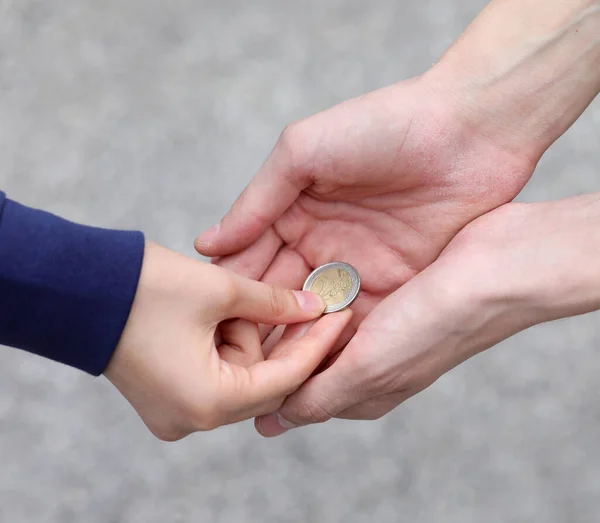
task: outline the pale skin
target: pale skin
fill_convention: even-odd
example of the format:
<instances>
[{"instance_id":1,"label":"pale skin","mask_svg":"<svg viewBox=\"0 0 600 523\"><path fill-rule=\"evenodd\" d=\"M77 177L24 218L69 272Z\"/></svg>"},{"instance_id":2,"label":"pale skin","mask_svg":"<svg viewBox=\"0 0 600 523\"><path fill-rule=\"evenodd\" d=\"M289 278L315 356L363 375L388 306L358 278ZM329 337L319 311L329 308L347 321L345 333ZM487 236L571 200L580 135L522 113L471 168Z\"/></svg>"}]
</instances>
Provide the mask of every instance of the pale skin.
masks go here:
<instances>
[{"instance_id":1,"label":"pale skin","mask_svg":"<svg viewBox=\"0 0 600 523\"><path fill-rule=\"evenodd\" d=\"M473 221L454 238L436 261L390 296L363 321L356 335L328 370L312 378L285 402L278 415L258 418L257 429L265 436L275 436L297 426L328 420L337 409L352 404L336 416L357 419L377 419L436 381L440 376L465 360L526 328L544 322L600 309L600 269L597 261L600 256L600 193L560 201L531 204L508 204ZM368 351L377 351L378 359L374 362ZM351 380L355 387L345 387L343 380ZM338 395L342 385L344 398ZM391 391L382 395L381 390Z\"/></svg>"},{"instance_id":2,"label":"pale skin","mask_svg":"<svg viewBox=\"0 0 600 523\"><path fill-rule=\"evenodd\" d=\"M165 441L179 440L193 432L208 430L277 410L286 398L310 376L324 359L352 316L350 311L327 316L315 322L305 323L320 316L325 306L321 298L312 293L289 291L246 279L218 267L190 259L149 242L146 246L140 281L128 322L105 375L132 405L153 434ZM257 323L300 323L289 328L266 360L263 355Z\"/></svg>"},{"instance_id":3,"label":"pale skin","mask_svg":"<svg viewBox=\"0 0 600 523\"><path fill-rule=\"evenodd\" d=\"M356 266L363 280L363 291L354 305L352 322L335 345L342 350L329 361L329 367L301 386L276 413L256 420L260 433L271 437L292 427L325 421L332 417L369 419L381 416L468 357L535 323L594 309L598 302L583 282L568 280L572 263L582 253L597 256L597 251L553 231L552 212L574 228L582 226L596 203L581 200L526 206L509 204L531 176L542 154L579 116L600 90L600 2L588 0L494 0L434 67L424 75L366 95L299 122L286 129L267 161L219 225L200 236L195 245L202 254L219 258L218 264L254 279L297 289L312 268L336 259ZM546 312L539 296L548 296L548 283L529 289L529 278L541 248L551 254L564 247L574 256L550 266L562 278L564 299ZM503 264L516 267L503 288L490 288L481 274ZM536 237L514 223L534 222L542 215ZM503 306L516 300L523 313L513 319ZM498 248L500 239L516 241L520 249L507 251ZM598 275L588 266L579 272L592 278ZM538 245L545 234L549 243Z\"/></svg>"}]
</instances>

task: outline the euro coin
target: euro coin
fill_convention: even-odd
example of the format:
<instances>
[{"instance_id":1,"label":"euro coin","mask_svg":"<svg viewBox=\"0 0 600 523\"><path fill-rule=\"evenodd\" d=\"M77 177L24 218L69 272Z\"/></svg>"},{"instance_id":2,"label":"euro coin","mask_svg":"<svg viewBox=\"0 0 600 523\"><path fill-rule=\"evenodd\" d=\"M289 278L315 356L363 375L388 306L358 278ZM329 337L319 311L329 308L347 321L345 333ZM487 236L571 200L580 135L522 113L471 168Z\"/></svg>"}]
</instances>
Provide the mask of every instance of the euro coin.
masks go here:
<instances>
[{"instance_id":1,"label":"euro coin","mask_svg":"<svg viewBox=\"0 0 600 523\"><path fill-rule=\"evenodd\" d=\"M342 262L333 262L321 266L314 270L308 277L303 286L303 290L314 292L322 297L326 304L325 314L337 312L349 307L357 297L360 290L360 278L356 269L349 264Z\"/></svg>"}]
</instances>

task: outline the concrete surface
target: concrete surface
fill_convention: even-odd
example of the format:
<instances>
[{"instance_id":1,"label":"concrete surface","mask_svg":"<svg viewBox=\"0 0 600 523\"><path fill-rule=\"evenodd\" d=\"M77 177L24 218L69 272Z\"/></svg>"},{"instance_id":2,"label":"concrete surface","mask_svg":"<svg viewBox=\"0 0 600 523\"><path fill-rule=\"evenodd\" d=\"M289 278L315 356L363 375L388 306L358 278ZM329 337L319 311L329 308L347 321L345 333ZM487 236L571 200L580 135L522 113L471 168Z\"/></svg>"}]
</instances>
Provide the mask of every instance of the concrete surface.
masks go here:
<instances>
[{"instance_id":1,"label":"concrete surface","mask_svg":"<svg viewBox=\"0 0 600 523\"><path fill-rule=\"evenodd\" d=\"M600 517L600 406L598 393L600 316L596 314L533 328L457 369L379 423L334 422L294 433L276 441L260 440L249 423L167 445L154 440L109 384L14 350L0 349L0 521L8 523L326 522L423 523L596 522ZM142 228L153 240L191 255L193 235L218 219L263 160L285 124L355 95L419 73L430 65L484 5L485 1L304 0L299 2L224 0L0 0L0 185L14 198L80 221L106 226ZM599 189L600 107L597 102L547 156L521 198L526 200L554 198Z\"/></svg>"}]
</instances>

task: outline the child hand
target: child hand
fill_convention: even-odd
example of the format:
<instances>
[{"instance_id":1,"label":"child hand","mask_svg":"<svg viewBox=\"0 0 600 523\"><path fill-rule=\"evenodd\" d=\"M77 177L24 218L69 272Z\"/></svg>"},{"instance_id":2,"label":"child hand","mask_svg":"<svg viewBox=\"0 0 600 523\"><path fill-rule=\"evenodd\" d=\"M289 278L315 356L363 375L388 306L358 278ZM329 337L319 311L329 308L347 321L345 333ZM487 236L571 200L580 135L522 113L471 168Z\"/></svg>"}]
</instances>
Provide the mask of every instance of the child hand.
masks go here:
<instances>
[{"instance_id":1,"label":"child hand","mask_svg":"<svg viewBox=\"0 0 600 523\"><path fill-rule=\"evenodd\" d=\"M165 441L178 440L193 432L206 430L272 412L312 374L329 352L352 316L349 311L326 316L310 325L305 323L321 315L325 306L320 297L311 293L284 290L244 278L218 267L193 260L153 244L147 244L139 285L130 316L121 339L105 375L130 402L153 434ZM265 362L258 330L258 322L269 324L304 323L290 328Z\"/></svg>"}]
</instances>

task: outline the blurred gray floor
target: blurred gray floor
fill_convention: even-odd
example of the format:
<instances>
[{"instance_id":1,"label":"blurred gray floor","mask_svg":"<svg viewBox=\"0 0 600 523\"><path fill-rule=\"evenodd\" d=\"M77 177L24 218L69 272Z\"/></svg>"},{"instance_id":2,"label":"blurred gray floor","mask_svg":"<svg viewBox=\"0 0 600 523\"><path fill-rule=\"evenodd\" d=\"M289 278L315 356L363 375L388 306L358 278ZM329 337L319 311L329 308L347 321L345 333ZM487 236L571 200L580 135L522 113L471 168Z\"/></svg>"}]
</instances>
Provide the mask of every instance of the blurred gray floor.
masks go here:
<instances>
[{"instance_id":1,"label":"blurred gray floor","mask_svg":"<svg viewBox=\"0 0 600 523\"><path fill-rule=\"evenodd\" d=\"M168 445L153 439L109 384L17 351L0 348L0 522L98 523L244 522L389 523L597 522L600 517L600 353L600 315L596 314L537 327L468 362L380 422L333 422L268 441L258 438L249 422ZM295 2L276 0L0 0L0 185L12 198L84 222L111 227L142 228L149 238L193 256L192 237L220 217L268 153L284 125L344 99L423 72L435 60L483 6L486 0L307 0ZM600 105L596 102L572 130L551 149L521 198L527 200L555 198L600 189Z\"/></svg>"}]
</instances>

